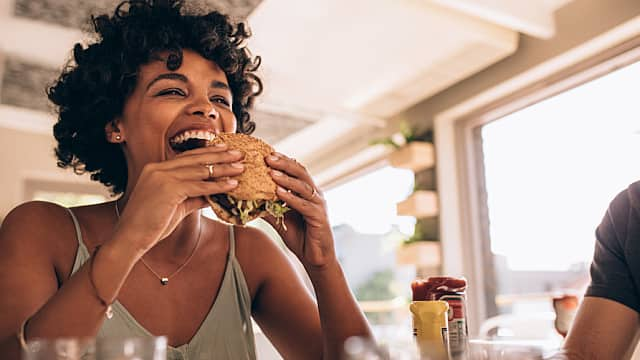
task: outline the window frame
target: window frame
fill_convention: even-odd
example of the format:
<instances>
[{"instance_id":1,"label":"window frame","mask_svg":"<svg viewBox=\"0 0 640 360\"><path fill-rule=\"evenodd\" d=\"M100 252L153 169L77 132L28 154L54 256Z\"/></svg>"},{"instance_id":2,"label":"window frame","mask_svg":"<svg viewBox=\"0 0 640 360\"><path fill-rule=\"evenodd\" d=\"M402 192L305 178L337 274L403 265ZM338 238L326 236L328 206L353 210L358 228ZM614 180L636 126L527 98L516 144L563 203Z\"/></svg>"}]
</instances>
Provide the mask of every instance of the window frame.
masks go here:
<instances>
[{"instance_id":1,"label":"window frame","mask_svg":"<svg viewBox=\"0 0 640 360\"><path fill-rule=\"evenodd\" d=\"M440 223L443 248L443 271L447 274L459 274L467 277L470 284L468 292L468 312L471 336L477 335L480 326L484 320L498 314L495 303L496 281L490 245L487 197L484 174L481 132L482 126L522 109L603 76L627 65L640 61L640 36L635 36L612 47L602 49L590 55L580 51L566 54L557 61L555 71L535 69L502 84L437 115L434 122L437 155L439 191L441 206Z\"/></svg>"}]
</instances>

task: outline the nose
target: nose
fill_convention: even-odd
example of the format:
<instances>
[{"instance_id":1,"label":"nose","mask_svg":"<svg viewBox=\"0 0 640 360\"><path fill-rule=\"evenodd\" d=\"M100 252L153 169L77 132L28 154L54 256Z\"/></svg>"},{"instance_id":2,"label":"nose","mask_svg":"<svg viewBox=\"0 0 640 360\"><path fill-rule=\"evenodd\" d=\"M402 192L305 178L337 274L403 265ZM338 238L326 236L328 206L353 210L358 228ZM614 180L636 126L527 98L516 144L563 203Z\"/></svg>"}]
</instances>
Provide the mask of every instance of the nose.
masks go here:
<instances>
[{"instance_id":1,"label":"nose","mask_svg":"<svg viewBox=\"0 0 640 360\"><path fill-rule=\"evenodd\" d=\"M199 99L190 104L188 110L188 114L204 118L212 122L216 134L223 131L222 124L219 113L213 104L207 99L203 98L204 99Z\"/></svg>"},{"instance_id":2,"label":"nose","mask_svg":"<svg viewBox=\"0 0 640 360\"><path fill-rule=\"evenodd\" d=\"M216 118L220 116L214 105L207 99L201 99L196 101L195 101L190 105L188 110L189 114L199 116L211 118Z\"/></svg>"}]
</instances>

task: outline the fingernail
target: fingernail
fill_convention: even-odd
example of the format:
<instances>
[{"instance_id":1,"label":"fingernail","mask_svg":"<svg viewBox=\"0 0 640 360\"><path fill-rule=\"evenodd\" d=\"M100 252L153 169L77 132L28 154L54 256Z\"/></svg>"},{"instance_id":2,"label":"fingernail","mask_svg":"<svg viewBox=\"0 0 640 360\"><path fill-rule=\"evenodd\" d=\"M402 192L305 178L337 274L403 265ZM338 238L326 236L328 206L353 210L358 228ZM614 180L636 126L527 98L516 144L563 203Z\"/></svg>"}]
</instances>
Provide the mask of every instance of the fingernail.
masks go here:
<instances>
[{"instance_id":1,"label":"fingernail","mask_svg":"<svg viewBox=\"0 0 640 360\"><path fill-rule=\"evenodd\" d=\"M270 155L269 158L272 161L278 161L279 159L279 157L274 155Z\"/></svg>"},{"instance_id":2,"label":"fingernail","mask_svg":"<svg viewBox=\"0 0 640 360\"><path fill-rule=\"evenodd\" d=\"M215 147L222 148L226 147L226 144L224 143L218 143L214 145Z\"/></svg>"},{"instance_id":3,"label":"fingernail","mask_svg":"<svg viewBox=\"0 0 640 360\"><path fill-rule=\"evenodd\" d=\"M277 188L277 192L285 194L287 191L283 188L279 186Z\"/></svg>"},{"instance_id":4,"label":"fingernail","mask_svg":"<svg viewBox=\"0 0 640 360\"><path fill-rule=\"evenodd\" d=\"M241 155L242 153L240 151L236 150L233 150L229 151L230 154L235 155Z\"/></svg>"},{"instance_id":5,"label":"fingernail","mask_svg":"<svg viewBox=\"0 0 640 360\"><path fill-rule=\"evenodd\" d=\"M238 183L238 181L234 179L231 179L227 180L227 183L230 185L237 185Z\"/></svg>"},{"instance_id":6,"label":"fingernail","mask_svg":"<svg viewBox=\"0 0 640 360\"><path fill-rule=\"evenodd\" d=\"M283 173L277 170L273 170L271 171L274 176L282 176L283 174Z\"/></svg>"},{"instance_id":7,"label":"fingernail","mask_svg":"<svg viewBox=\"0 0 640 360\"><path fill-rule=\"evenodd\" d=\"M235 162L231 164L232 167L240 169L245 167L244 166L242 163L241 163Z\"/></svg>"}]
</instances>

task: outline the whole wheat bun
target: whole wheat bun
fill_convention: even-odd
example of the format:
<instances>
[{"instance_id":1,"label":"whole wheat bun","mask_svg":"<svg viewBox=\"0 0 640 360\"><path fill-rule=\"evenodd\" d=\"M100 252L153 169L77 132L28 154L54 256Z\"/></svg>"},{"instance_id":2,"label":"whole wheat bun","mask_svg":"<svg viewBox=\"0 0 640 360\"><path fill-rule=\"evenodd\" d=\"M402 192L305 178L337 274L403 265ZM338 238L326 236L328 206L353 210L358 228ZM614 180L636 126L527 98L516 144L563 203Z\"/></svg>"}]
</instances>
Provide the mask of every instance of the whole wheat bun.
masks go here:
<instances>
[{"instance_id":1,"label":"whole wheat bun","mask_svg":"<svg viewBox=\"0 0 640 360\"><path fill-rule=\"evenodd\" d=\"M277 200L276 191L276 185L270 175L270 168L265 164L264 158L274 152L273 148L268 144L257 138L245 134L235 133L220 133L210 142L209 146L221 143L225 143L229 150L236 150L241 151L244 155L243 163L244 165L244 173L231 178L238 180L238 186L227 194L238 200ZM214 197L209 196L205 196L212 209L220 219L226 222L237 225L242 225L239 217L235 216L226 210L216 202ZM250 220L266 215L266 211L252 216Z\"/></svg>"},{"instance_id":2,"label":"whole wheat bun","mask_svg":"<svg viewBox=\"0 0 640 360\"><path fill-rule=\"evenodd\" d=\"M276 185L269 174L270 170L263 159L275 151L270 145L259 139L245 134L233 133L223 133L216 136L211 144L223 143L227 144L229 150L236 150L241 151L244 155L244 171L241 175L233 177L239 182L238 186L228 194L239 200L277 200L276 191Z\"/></svg>"}]
</instances>

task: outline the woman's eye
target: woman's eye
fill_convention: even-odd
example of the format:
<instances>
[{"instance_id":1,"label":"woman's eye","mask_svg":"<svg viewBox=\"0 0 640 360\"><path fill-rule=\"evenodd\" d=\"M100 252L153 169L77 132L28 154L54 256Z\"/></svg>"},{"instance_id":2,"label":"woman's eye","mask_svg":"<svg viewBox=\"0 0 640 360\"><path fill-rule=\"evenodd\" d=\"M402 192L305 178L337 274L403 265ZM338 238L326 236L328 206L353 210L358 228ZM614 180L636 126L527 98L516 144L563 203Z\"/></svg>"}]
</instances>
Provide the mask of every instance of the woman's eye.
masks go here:
<instances>
[{"instance_id":1,"label":"woman's eye","mask_svg":"<svg viewBox=\"0 0 640 360\"><path fill-rule=\"evenodd\" d=\"M215 97L210 100L213 102L215 102L220 103L226 106L230 106L230 104L228 100L224 98L220 97Z\"/></svg>"},{"instance_id":2,"label":"woman's eye","mask_svg":"<svg viewBox=\"0 0 640 360\"><path fill-rule=\"evenodd\" d=\"M185 94L182 90L173 88L171 89L167 89L162 91L158 93L159 96L168 95L172 95L185 96Z\"/></svg>"}]
</instances>

